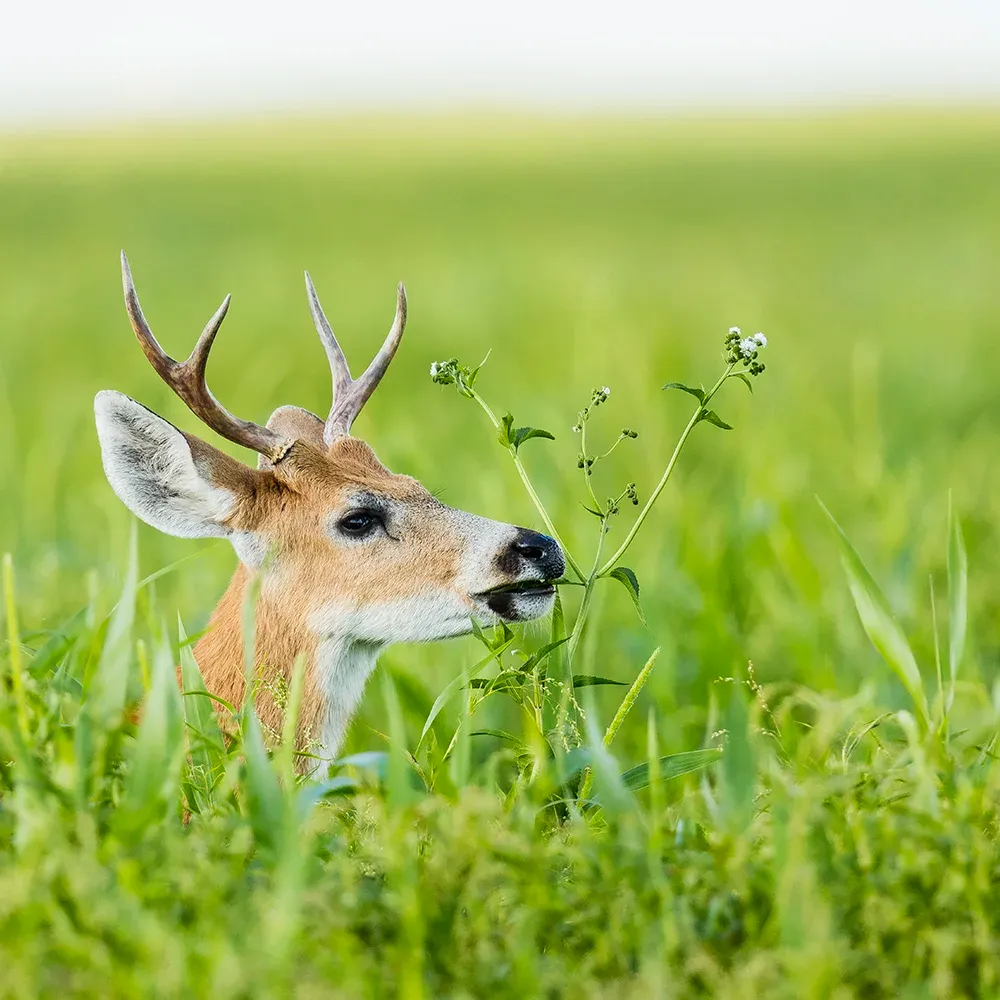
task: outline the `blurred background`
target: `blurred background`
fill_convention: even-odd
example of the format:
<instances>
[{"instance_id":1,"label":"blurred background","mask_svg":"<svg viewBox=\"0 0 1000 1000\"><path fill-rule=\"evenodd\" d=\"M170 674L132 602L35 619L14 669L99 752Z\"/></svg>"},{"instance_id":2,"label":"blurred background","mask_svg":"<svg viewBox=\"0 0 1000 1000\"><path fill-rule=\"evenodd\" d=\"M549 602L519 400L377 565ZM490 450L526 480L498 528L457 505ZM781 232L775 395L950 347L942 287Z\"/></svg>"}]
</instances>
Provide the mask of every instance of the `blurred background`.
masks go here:
<instances>
[{"instance_id":1,"label":"blurred background","mask_svg":"<svg viewBox=\"0 0 1000 1000\"><path fill-rule=\"evenodd\" d=\"M49 629L92 597L111 605L131 522L103 478L92 415L94 392L116 387L198 434L198 425L149 369L131 334L121 301L118 249L127 248L147 316L166 349L183 356L226 292L234 302L209 366L212 388L237 414L261 421L283 402L327 412L329 373L307 311L301 271L308 267L355 369L367 363L391 321L396 281L407 281L411 321L398 360L356 427L392 469L416 475L451 504L507 520L537 524L513 470L475 406L428 380L430 361L455 356L471 364L493 351L478 387L496 408L555 433L555 442L530 441L523 454L567 541L586 560L594 542L570 428L596 385L613 388L593 432L611 442L625 425L640 432L602 468L599 496L635 481L645 500L690 413L689 398L660 392L665 381L713 382L721 370L721 343L731 324L771 339L754 397L731 383L717 408L736 430L700 426L629 560L640 578L649 627L638 623L623 589L604 592L582 670L630 679L655 645L664 647L648 696L674 720L668 750L699 744L711 681L755 662L759 676L849 691L870 678L890 704L899 697L857 625L817 495L843 523L931 664L930 586L942 581L948 492L963 518L970 550L972 670L991 682L1000 666L1000 599L991 570L1000 555L1000 415L996 387L1000 312L1000 5L986 2L687 4L506 3L502 11L454 2L122 5L18 4L4 13L0 58L0 544L14 554L29 627ZM226 545L172 539L141 529L143 572L196 556L156 582L155 609L201 628L236 561ZM415 709L477 655L473 640L389 652L386 656ZM383 714L376 693L364 710L374 722ZM360 724L351 739L366 747L374 737Z\"/></svg>"}]
</instances>

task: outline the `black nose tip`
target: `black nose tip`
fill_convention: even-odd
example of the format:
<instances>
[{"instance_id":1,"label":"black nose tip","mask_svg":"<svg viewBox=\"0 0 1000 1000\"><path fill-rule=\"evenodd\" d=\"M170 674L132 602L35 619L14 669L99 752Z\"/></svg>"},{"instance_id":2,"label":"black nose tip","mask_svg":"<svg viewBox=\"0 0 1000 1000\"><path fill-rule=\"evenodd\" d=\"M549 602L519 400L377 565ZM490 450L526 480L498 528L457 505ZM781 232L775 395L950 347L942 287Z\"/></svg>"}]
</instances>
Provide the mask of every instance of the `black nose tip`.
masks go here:
<instances>
[{"instance_id":1,"label":"black nose tip","mask_svg":"<svg viewBox=\"0 0 1000 1000\"><path fill-rule=\"evenodd\" d=\"M511 545L509 550L515 557L521 571L529 567L546 579L554 579L562 575L564 568L564 559L560 546L553 538L538 532L527 529L519 529L518 533Z\"/></svg>"}]
</instances>

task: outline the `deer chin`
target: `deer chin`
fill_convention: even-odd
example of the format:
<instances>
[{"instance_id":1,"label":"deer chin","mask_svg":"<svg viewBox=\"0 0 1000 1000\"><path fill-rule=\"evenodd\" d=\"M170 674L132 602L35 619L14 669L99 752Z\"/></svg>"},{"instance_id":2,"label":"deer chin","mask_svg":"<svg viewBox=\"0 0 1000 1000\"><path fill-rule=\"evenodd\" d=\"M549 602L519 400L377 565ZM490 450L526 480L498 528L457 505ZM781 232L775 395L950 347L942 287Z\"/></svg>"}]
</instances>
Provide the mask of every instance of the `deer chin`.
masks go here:
<instances>
[{"instance_id":1,"label":"deer chin","mask_svg":"<svg viewBox=\"0 0 1000 1000\"><path fill-rule=\"evenodd\" d=\"M476 606L488 611L492 617L505 622L519 622L532 620L545 616L552 610L555 596L555 586L551 581L534 579L521 581L496 587L473 596Z\"/></svg>"}]
</instances>

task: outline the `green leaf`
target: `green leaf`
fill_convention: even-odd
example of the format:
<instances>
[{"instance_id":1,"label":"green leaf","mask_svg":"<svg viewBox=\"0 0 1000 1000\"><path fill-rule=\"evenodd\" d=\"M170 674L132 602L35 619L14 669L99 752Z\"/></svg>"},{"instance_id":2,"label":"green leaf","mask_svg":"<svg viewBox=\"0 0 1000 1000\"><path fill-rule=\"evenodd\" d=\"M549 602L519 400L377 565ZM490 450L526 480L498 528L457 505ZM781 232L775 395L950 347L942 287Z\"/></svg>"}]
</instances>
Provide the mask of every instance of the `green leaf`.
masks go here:
<instances>
[{"instance_id":1,"label":"green leaf","mask_svg":"<svg viewBox=\"0 0 1000 1000\"><path fill-rule=\"evenodd\" d=\"M488 360L491 353L491 348L482 361L474 368L469 373L465 380L468 387L471 389L473 388L481 370Z\"/></svg>"},{"instance_id":2,"label":"green leaf","mask_svg":"<svg viewBox=\"0 0 1000 1000\"><path fill-rule=\"evenodd\" d=\"M469 684L474 675L509 648L514 639L513 634L503 644L496 648L491 650L487 656L478 661L451 681L441 692L435 700L427 716L417 744L418 750L434 722L445 705L458 693Z\"/></svg>"},{"instance_id":3,"label":"green leaf","mask_svg":"<svg viewBox=\"0 0 1000 1000\"><path fill-rule=\"evenodd\" d=\"M960 520L954 513L949 495L948 518L949 522L948 535L947 573L949 609L949 666L952 694L949 698L950 702L963 656L965 644L967 624L967 555Z\"/></svg>"},{"instance_id":4,"label":"green leaf","mask_svg":"<svg viewBox=\"0 0 1000 1000\"><path fill-rule=\"evenodd\" d=\"M288 818L285 797L265 746L259 721L253 706L248 704L243 714L242 744L245 762L245 776L244 787L246 794L242 796L256 842L266 848L276 852L280 848Z\"/></svg>"},{"instance_id":5,"label":"green leaf","mask_svg":"<svg viewBox=\"0 0 1000 1000\"><path fill-rule=\"evenodd\" d=\"M526 672L531 670L548 660L559 648L569 641L570 636L566 636L545 644L527 658L524 663L522 669ZM544 677L546 672L543 669L542 676Z\"/></svg>"},{"instance_id":6,"label":"green leaf","mask_svg":"<svg viewBox=\"0 0 1000 1000\"><path fill-rule=\"evenodd\" d=\"M388 735L390 747L387 765L385 788L388 805L394 809L402 807L412 802L415 796L408 777L411 769L409 756L406 752L406 737L402 711L393 680L388 670L382 670L382 692L388 726Z\"/></svg>"},{"instance_id":7,"label":"green leaf","mask_svg":"<svg viewBox=\"0 0 1000 1000\"><path fill-rule=\"evenodd\" d=\"M531 427L519 427L512 432L511 441L516 452L522 443L532 438L542 438L552 440L556 439L551 433L545 430Z\"/></svg>"},{"instance_id":8,"label":"green leaf","mask_svg":"<svg viewBox=\"0 0 1000 1000\"><path fill-rule=\"evenodd\" d=\"M520 750L528 750L523 741L506 730L492 728L476 729L470 733L471 736L488 736L500 739L509 742Z\"/></svg>"},{"instance_id":9,"label":"green leaf","mask_svg":"<svg viewBox=\"0 0 1000 1000\"><path fill-rule=\"evenodd\" d=\"M722 429L727 430L733 429L731 425L722 420L714 410L704 410L699 417L699 421L706 421Z\"/></svg>"},{"instance_id":10,"label":"green leaf","mask_svg":"<svg viewBox=\"0 0 1000 1000\"><path fill-rule=\"evenodd\" d=\"M605 518L605 514L601 511L593 508L581 503L581 505L586 511L599 518L603 520Z\"/></svg>"},{"instance_id":11,"label":"green leaf","mask_svg":"<svg viewBox=\"0 0 1000 1000\"><path fill-rule=\"evenodd\" d=\"M216 712L210 699L187 637L179 614L177 626L180 645L180 668L183 693L183 718L188 731L189 753L191 760L191 770L199 775L205 791L212 789L225 768L225 745Z\"/></svg>"},{"instance_id":12,"label":"green leaf","mask_svg":"<svg viewBox=\"0 0 1000 1000\"><path fill-rule=\"evenodd\" d=\"M170 645L165 641L158 645L153 658L153 679L129 762L122 802L114 817L120 830L130 835L139 836L150 826L163 821L172 807L176 818L176 804L184 749L182 712Z\"/></svg>"},{"instance_id":13,"label":"green leaf","mask_svg":"<svg viewBox=\"0 0 1000 1000\"><path fill-rule=\"evenodd\" d=\"M698 399L700 403L704 404L705 400L705 389L695 388L679 382L672 382L662 386L662 390L672 389L676 389L693 396Z\"/></svg>"},{"instance_id":14,"label":"green leaf","mask_svg":"<svg viewBox=\"0 0 1000 1000\"><path fill-rule=\"evenodd\" d=\"M755 749L751 741L749 711L742 684L733 683L725 718L727 738L722 764L721 799L727 820L733 829L741 832L749 826L753 818L756 783L756 758Z\"/></svg>"},{"instance_id":15,"label":"green leaf","mask_svg":"<svg viewBox=\"0 0 1000 1000\"><path fill-rule=\"evenodd\" d=\"M631 598L639 618L643 625L647 624L640 602L640 586L634 571L627 567L619 566L610 571L608 576L620 582L627 590Z\"/></svg>"},{"instance_id":16,"label":"green leaf","mask_svg":"<svg viewBox=\"0 0 1000 1000\"><path fill-rule=\"evenodd\" d=\"M589 686L609 685L620 686L628 686L629 682L622 681L594 675L588 675L580 674L573 677L573 686L577 688Z\"/></svg>"},{"instance_id":17,"label":"green leaf","mask_svg":"<svg viewBox=\"0 0 1000 1000\"><path fill-rule=\"evenodd\" d=\"M742 372L733 372L730 377L734 377L740 379L747 387L751 394L753 393L753 385L751 380L748 375Z\"/></svg>"},{"instance_id":18,"label":"green leaf","mask_svg":"<svg viewBox=\"0 0 1000 1000\"><path fill-rule=\"evenodd\" d=\"M635 801L630 790L625 785L621 777L618 764L601 737L597 722L597 712L591 699L586 706L585 721L586 745L589 752L589 763L595 789L594 800L601 805L610 820L635 808ZM581 786L581 794L587 782Z\"/></svg>"},{"instance_id":19,"label":"green leaf","mask_svg":"<svg viewBox=\"0 0 1000 1000\"><path fill-rule=\"evenodd\" d=\"M720 759L722 752L718 747L677 753L661 757L657 760L659 776L663 781L701 770ZM650 766L648 761L628 770L621 775L622 782L628 789L635 791L647 787L651 782Z\"/></svg>"},{"instance_id":20,"label":"green leaf","mask_svg":"<svg viewBox=\"0 0 1000 1000\"><path fill-rule=\"evenodd\" d=\"M130 534L128 565L121 596L112 614L97 667L89 682L87 694L88 712L100 726L106 726L120 718L125 706L130 664L132 660L133 630L138 574L137 537L136 523L133 519Z\"/></svg>"},{"instance_id":21,"label":"green leaf","mask_svg":"<svg viewBox=\"0 0 1000 1000\"><path fill-rule=\"evenodd\" d=\"M509 448L513 442L512 434L513 424L513 418L512 414L508 412L501 417L500 426L498 430L498 440L501 445Z\"/></svg>"},{"instance_id":22,"label":"green leaf","mask_svg":"<svg viewBox=\"0 0 1000 1000\"><path fill-rule=\"evenodd\" d=\"M921 724L926 728L929 718L928 708L921 675L908 641L893 615L889 604L858 554L829 510L819 501L821 507L833 526L840 546L842 562L859 618L872 643L903 684L915 705Z\"/></svg>"}]
</instances>

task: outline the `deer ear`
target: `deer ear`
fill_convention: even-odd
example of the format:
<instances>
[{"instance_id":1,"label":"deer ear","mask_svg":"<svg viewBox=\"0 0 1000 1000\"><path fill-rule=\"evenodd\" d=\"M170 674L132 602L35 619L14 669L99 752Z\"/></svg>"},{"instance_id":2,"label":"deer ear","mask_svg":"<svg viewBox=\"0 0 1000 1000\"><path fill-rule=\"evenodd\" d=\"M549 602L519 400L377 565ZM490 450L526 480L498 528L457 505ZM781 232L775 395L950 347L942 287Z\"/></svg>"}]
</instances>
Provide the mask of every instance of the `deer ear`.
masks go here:
<instances>
[{"instance_id":1,"label":"deer ear","mask_svg":"<svg viewBox=\"0 0 1000 1000\"><path fill-rule=\"evenodd\" d=\"M302 440L313 445L323 452L327 449L324 443L324 421L315 414L301 407L286 405L278 408L271 415L266 424L267 428L286 438ZM274 465L265 455L258 455L258 469L263 470L273 469Z\"/></svg>"},{"instance_id":2,"label":"deer ear","mask_svg":"<svg viewBox=\"0 0 1000 1000\"><path fill-rule=\"evenodd\" d=\"M250 486L251 470L199 439L186 435L152 411L119 392L106 390L98 393L95 399L95 415L105 474L115 493L132 512L146 523L170 535L187 538L231 536L233 530L225 523L236 512L241 496Z\"/></svg>"}]
</instances>

